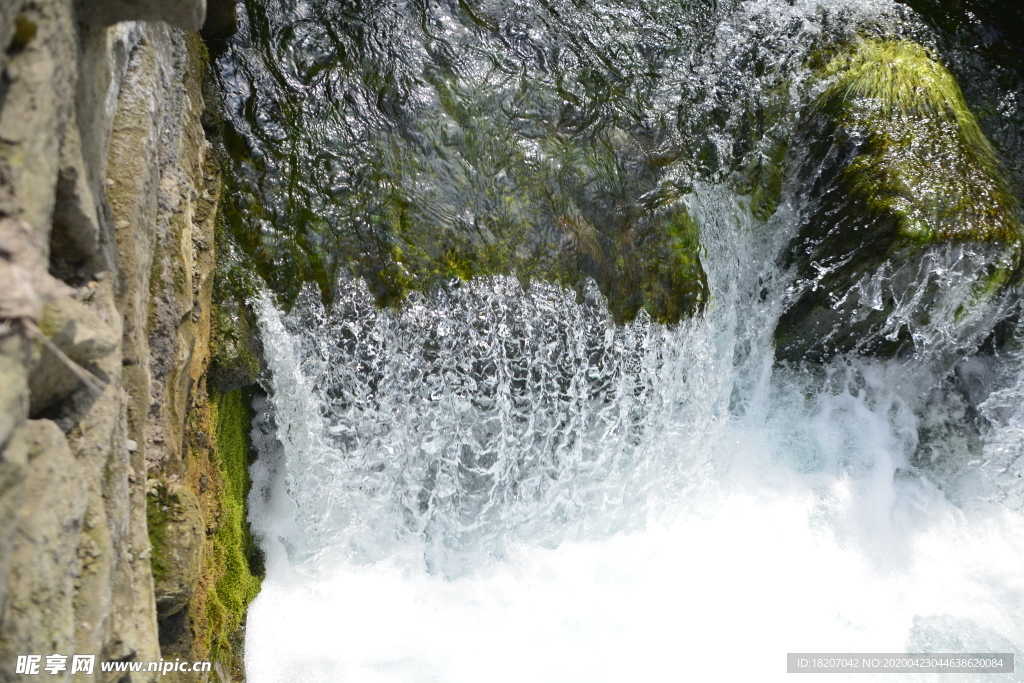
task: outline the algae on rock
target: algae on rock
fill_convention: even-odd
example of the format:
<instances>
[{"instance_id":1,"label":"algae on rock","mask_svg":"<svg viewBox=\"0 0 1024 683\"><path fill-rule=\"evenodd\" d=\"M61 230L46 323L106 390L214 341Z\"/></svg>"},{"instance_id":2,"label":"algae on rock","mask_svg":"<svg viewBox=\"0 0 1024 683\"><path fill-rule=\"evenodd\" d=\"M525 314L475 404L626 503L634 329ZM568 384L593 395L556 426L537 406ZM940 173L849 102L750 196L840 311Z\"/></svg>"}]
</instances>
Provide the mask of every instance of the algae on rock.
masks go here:
<instances>
[{"instance_id":1,"label":"algae on rock","mask_svg":"<svg viewBox=\"0 0 1024 683\"><path fill-rule=\"evenodd\" d=\"M999 310L998 295L1017 273L1022 245L1017 203L1002 176L996 152L982 133L953 76L923 46L907 41L864 38L844 48L825 65L818 78L828 84L809 110L800 134L810 151L800 162L800 179L811 188L807 216L787 258L801 279L799 294L779 322L776 337L779 358L823 357L850 350L887 354L944 343L977 343L976 335Z\"/></svg>"},{"instance_id":2,"label":"algae on rock","mask_svg":"<svg viewBox=\"0 0 1024 683\"><path fill-rule=\"evenodd\" d=\"M151 561L158 619L162 620L185 608L193 594L199 577L204 528L199 502L195 494L188 488L152 477L148 482L147 497L147 527L152 548Z\"/></svg>"},{"instance_id":3,"label":"algae on rock","mask_svg":"<svg viewBox=\"0 0 1024 683\"><path fill-rule=\"evenodd\" d=\"M381 201L371 201L367 211L380 217L374 228L388 246L364 261L361 271L381 304L398 304L408 290L425 291L453 280L467 280L473 277L515 273L522 280L539 279L582 291L585 280L592 277L607 299L614 320L628 323L643 309L658 323L672 324L702 311L709 295L702 263L699 226L690 214L679 187L660 178L661 169L634 137L616 128L587 141L558 136L543 140L531 155L522 150L508 130L457 109L449 114L459 126L460 153L440 169L424 154L411 153L395 141L384 155L380 183L388 190ZM463 188L461 178L484 179ZM499 158L507 163L502 169L494 165Z\"/></svg>"}]
</instances>

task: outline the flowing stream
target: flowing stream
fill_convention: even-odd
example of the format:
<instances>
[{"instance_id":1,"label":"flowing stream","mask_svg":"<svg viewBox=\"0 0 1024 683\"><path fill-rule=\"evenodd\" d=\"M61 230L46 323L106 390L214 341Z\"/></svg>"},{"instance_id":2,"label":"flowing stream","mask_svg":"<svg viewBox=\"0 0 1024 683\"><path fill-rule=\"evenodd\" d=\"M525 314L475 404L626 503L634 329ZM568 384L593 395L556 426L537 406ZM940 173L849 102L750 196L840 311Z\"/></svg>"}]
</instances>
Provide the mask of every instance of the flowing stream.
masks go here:
<instances>
[{"instance_id":1,"label":"flowing stream","mask_svg":"<svg viewBox=\"0 0 1024 683\"><path fill-rule=\"evenodd\" d=\"M273 285L254 299L267 368L253 435L260 456L253 468L250 522L267 560L264 587L249 611L245 646L247 678L254 683L333 681L373 682L782 680L788 652L1014 652L1018 674L957 675L963 681L1024 681L1024 352L1011 342L996 348L979 337L947 344L943 317L924 322L892 317L921 342L916 353L886 360L844 354L822 363L785 363L774 358L774 328L799 281L781 265L805 205L804 189L788 178L772 216L757 218L733 174L792 134L803 99L803 62L821 39L867 30L894 32L931 45L939 41L906 7L880 0L703 3L532 2L359 4L286 2L249 2L241 39L218 63L232 119L248 150L238 195L265 198L252 226L266 256L259 272ZM507 180L518 189L562 131L538 131L561 99L577 102L568 145L612 144L614 156L668 149L651 186L671 187L699 228L710 299L703 313L670 327L654 323L643 311L630 323L616 324L596 284L574 289L505 275L481 276L410 295L400 307L380 308L367 282L344 268L314 267L332 291L327 304L315 286L280 282L299 252L280 246L293 234L328 251L366 249L369 220L384 177L438 222L457 222L460 205L486 219ZM1004 155L1019 153L1017 93L994 77L963 84L967 95L1007 103L982 124ZM477 107L461 137L451 130L441 80L448 96ZM953 52L961 75L978 71L970 52ZM379 72L358 71L360 49L378 56ZM497 146L468 149L470 126ZM875 675L873 680L950 680L918 675ZM1015 312L1020 292L1011 292L1000 314ZM821 680L862 679L833 673Z\"/></svg>"}]
</instances>

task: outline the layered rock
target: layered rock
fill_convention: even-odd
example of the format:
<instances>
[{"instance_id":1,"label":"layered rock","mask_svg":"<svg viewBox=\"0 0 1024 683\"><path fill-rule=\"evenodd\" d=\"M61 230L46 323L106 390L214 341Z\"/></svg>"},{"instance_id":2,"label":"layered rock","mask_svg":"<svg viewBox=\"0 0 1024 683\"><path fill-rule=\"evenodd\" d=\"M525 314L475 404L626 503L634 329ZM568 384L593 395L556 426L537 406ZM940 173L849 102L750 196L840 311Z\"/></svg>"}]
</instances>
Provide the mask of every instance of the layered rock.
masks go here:
<instances>
[{"instance_id":1,"label":"layered rock","mask_svg":"<svg viewBox=\"0 0 1024 683\"><path fill-rule=\"evenodd\" d=\"M20 0L0 5L0 62L6 89L0 109L0 680L19 680L13 661L18 654L96 654L99 660L154 661L161 657L162 618L183 613L200 587L202 549L208 531L216 530L218 501L197 494L205 467L218 476L210 457L190 457L192 443L213 444L211 424L193 419L197 411L209 410L204 381L209 358L214 260L214 219L220 191L219 176L200 121L204 108L201 86L206 51L198 37L167 25L196 30L202 24L204 1L147 2L143 0ZM147 526L147 507L160 500L159 491L171 491L174 500L157 544ZM152 565L168 568L154 585ZM149 673L132 675L132 681L157 680ZM108 680L99 673L74 680ZM68 670L53 680L73 680Z\"/></svg>"},{"instance_id":2,"label":"layered rock","mask_svg":"<svg viewBox=\"0 0 1024 683\"><path fill-rule=\"evenodd\" d=\"M1015 199L1001 175L995 151L981 131L952 75L919 44L866 38L829 59L819 75L827 85L808 113L802 135L809 153L802 161L801 181L811 189L805 221L787 259L800 278L796 296L779 322L775 337L781 359L818 358L852 350L887 355L906 351L953 350L976 342L1001 314L1000 292L1016 277L1020 259L1022 233Z\"/></svg>"}]
</instances>

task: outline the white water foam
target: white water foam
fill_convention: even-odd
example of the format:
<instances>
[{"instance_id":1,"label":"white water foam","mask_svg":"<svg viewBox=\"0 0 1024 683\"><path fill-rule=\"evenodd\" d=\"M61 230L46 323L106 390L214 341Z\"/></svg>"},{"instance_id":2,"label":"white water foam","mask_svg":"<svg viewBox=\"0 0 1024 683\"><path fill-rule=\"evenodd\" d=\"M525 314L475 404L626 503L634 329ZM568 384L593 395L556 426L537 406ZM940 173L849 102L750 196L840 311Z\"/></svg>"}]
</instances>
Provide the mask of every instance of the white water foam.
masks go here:
<instances>
[{"instance_id":1,"label":"white water foam","mask_svg":"<svg viewBox=\"0 0 1024 683\"><path fill-rule=\"evenodd\" d=\"M246 649L247 674L254 683L292 681L543 681L782 680L787 652L1015 652L1020 663L1024 641L1024 517L999 505L974 505L966 514L908 461L917 444L918 419L909 405L916 371L912 364L838 361L822 371L779 368L760 374L766 384L745 392L742 415L726 407L733 382L726 339L765 335L736 328L737 312L722 304L704 322L671 335L653 325L606 343L634 344L639 356L623 352L615 381L644 374L637 358L657 358L641 384L663 409L645 421L628 458L620 444L601 452L599 434L593 457L615 483L570 467L559 472L577 482L597 509L561 517L550 504L560 493L526 508L529 524L516 515L496 516L469 543L457 523L472 507L442 504L425 511L425 521L404 524L394 501L405 500L398 481L387 495L365 466L373 448L389 447L381 472L403 464L430 436L405 431L358 445L330 439L342 423L327 407L337 360L336 325L344 325L373 341L374 355L400 367L415 362L413 339L439 323L457 329L460 299L434 300L401 313L377 312L353 293L347 318L312 307L285 317L266 299L259 307L272 375L272 398L282 449L254 467L253 526L268 554L267 579L249 614ZM376 386L373 400L348 410L363 431L413 423L386 396L408 392L396 375L383 372L391 386ZM510 281L475 281L472 306L485 294L508 305L516 290ZM580 306L578 322L596 314L549 290L534 290L538 316L551 313L545 305ZM1020 674L958 675L955 680L1024 680ZM874 675L873 680L949 680L927 675ZM403 408L423 416L439 401L412 401ZM455 432L468 412L445 407ZM466 345L454 344L446 352L455 368ZM408 332L430 310L435 323ZM828 675L821 680L861 680L858 676ZM364 477L347 488L343 476ZM623 505L631 513L610 521ZM547 399L534 395L537 410Z\"/></svg>"}]
</instances>

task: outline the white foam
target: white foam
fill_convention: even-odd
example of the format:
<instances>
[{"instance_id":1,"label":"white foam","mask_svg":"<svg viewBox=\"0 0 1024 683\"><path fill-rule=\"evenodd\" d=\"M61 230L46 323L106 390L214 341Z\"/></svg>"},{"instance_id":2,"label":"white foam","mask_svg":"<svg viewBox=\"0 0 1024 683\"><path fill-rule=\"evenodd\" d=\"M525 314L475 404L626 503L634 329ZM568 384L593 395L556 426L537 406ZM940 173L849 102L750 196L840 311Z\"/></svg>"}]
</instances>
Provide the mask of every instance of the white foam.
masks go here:
<instances>
[{"instance_id":1,"label":"white foam","mask_svg":"<svg viewBox=\"0 0 1024 683\"><path fill-rule=\"evenodd\" d=\"M1017 644L1024 642L1024 578L1020 569L1024 553L1022 521L1005 513L988 520L969 521L954 513L894 534L891 541L866 556L856 542L842 543L823 519L822 508L840 521L855 508L845 481L837 480L823 497L795 486L785 493L729 493L710 515L688 515L637 533L616 535L603 541L568 542L551 551L524 544L513 547L507 560L481 567L475 576L450 581L423 571L422 546L412 542L389 559L364 567L341 566L318 580L272 573L249 614L247 669L251 681L446 681L544 681L783 680L787 652L905 652L917 620L950 615Z\"/></svg>"},{"instance_id":2,"label":"white foam","mask_svg":"<svg viewBox=\"0 0 1024 683\"><path fill-rule=\"evenodd\" d=\"M255 683L293 681L419 682L542 681L782 680L788 652L1017 651L1024 645L1024 519L1004 507L975 506L968 515L947 501L934 482L906 465L917 439L916 418L899 391L911 370L897 363L835 362L824 377L778 370L755 392L744 415L730 415L720 404L729 383L684 381L684 390L708 393L650 426L641 459L615 461L630 474L608 491L600 479L565 469L592 497L613 495L627 478L639 494L616 499L643 512L621 530L576 521L578 528L601 528L598 533L560 533L571 524L542 504L530 510L540 517L525 528L517 516L495 518L493 533L506 539L486 554L445 546L461 563L443 564L436 546L452 539L436 526L433 542L398 525L377 535L374 551L347 552L348 544L368 537L349 528L391 524L400 517L362 482L337 500L348 516L303 513L307 495L319 496L366 453L324 439L321 403L331 356L311 357L298 341L302 327L283 326L281 315L265 300L260 311L274 350L274 404L283 428L284 460L267 459L255 468L257 494L271 506L255 508L254 526L269 554L267 581L249 613L246 649L247 676ZM701 348L714 348L712 327L731 317L721 307L706 326L681 333ZM670 405L681 385L654 381L648 389ZM685 344L684 338L638 336L640 346ZM452 330L459 302L447 301L456 308L431 307ZM925 675L874 676L873 680L938 680ZM480 281L476 285L508 296L507 283ZM317 316L309 329L322 334L330 325ZM427 435L407 433L393 438L420 443ZM956 680L1013 680L996 674ZM821 680L863 680L857 676L829 675ZM289 461L304 465L282 477ZM312 538L323 547L300 548Z\"/></svg>"}]
</instances>

